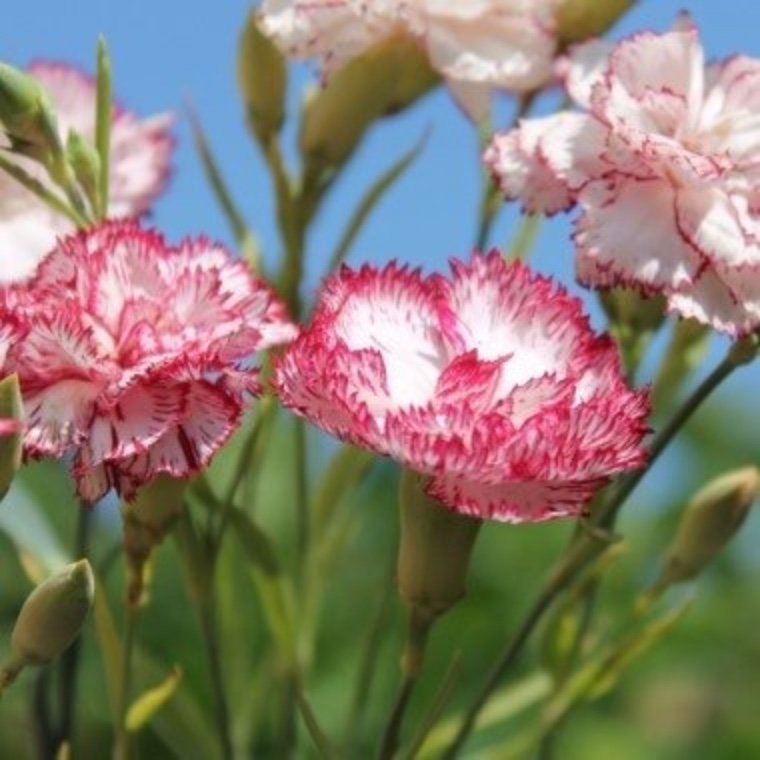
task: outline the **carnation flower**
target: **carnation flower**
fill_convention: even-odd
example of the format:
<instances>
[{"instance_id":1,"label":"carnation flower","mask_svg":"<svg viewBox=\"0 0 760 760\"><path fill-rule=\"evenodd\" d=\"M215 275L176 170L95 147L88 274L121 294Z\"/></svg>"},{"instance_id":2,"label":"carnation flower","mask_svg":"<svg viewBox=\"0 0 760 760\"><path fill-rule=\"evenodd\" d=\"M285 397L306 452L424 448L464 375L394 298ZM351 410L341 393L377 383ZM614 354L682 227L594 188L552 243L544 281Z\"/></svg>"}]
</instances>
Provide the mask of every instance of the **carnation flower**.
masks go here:
<instances>
[{"instance_id":1,"label":"carnation flower","mask_svg":"<svg viewBox=\"0 0 760 760\"><path fill-rule=\"evenodd\" d=\"M109 216L113 218L138 216L144 214L166 183L173 141L168 129L172 120L170 115L161 115L142 120L117 106L113 113L111 135ZM14 180L0 171L0 284L21 280L32 274L37 264L53 246L57 236L73 231L71 221L56 213ZM96 84L92 78L67 64L35 63L28 70L46 89L55 108L63 142L71 128L94 144ZM9 156L30 174L52 188L52 184L42 167L32 160L17 156ZM0 132L0 148L6 146Z\"/></svg>"},{"instance_id":2,"label":"carnation flower","mask_svg":"<svg viewBox=\"0 0 760 760\"><path fill-rule=\"evenodd\" d=\"M300 57L319 57L327 74L375 43L397 34L410 35L424 48L432 65L444 78L463 107L477 119L487 115L489 94L494 89L527 91L542 85L550 76L556 41L554 14L558 0L471 0L465 4L442 0L265 0L262 6L264 28L291 54Z\"/></svg>"},{"instance_id":3,"label":"carnation flower","mask_svg":"<svg viewBox=\"0 0 760 760\"><path fill-rule=\"evenodd\" d=\"M427 276L392 263L379 271L367 265L357 271L344 267L324 285L311 323L277 363L275 380L283 404L337 437L394 458L412 470L429 476L427 491L451 509L473 516L514 522L543 520L580 513L592 494L616 472L640 466L646 458L642 445L648 408L647 394L628 390L622 378L616 348L608 336L596 336L582 313L580 302L519 263L507 264L496 251L488 255L475 254L469 263L452 262L452 277Z\"/></svg>"},{"instance_id":4,"label":"carnation flower","mask_svg":"<svg viewBox=\"0 0 760 760\"><path fill-rule=\"evenodd\" d=\"M4 293L24 334L9 347L3 371L19 374L26 415L25 450L31 456L73 456L73 469L81 499L94 503L112 487L128 499L138 487L162 472L178 478L192 475L204 467L237 426L248 397L260 392L256 368L250 363L252 353L292 339L297 332L270 288L220 246L200 237L170 248L156 232L143 230L134 221L116 221L61 239L28 283L14 286Z\"/></svg>"},{"instance_id":5,"label":"carnation flower","mask_svg":"<svg viewBox=\"0 0 760 760\"><path fill-rule=\"evenodd\" d=\"M593 41L574 50L566 66L568 92L584 112L565 112L542 119L525 120L513 131L497 136L484 156L508 199L520 199L527 211L551 214L578 204L582 210L576 226L577 269L580 281L595 287L626 285L667 296L670 310L738 337L760 327L760 197L757 187L760 145L760 60L740 56L706 65L697 31L685 17L667 34L640 33L615 46Z\"/></svg>"}]
</instances>

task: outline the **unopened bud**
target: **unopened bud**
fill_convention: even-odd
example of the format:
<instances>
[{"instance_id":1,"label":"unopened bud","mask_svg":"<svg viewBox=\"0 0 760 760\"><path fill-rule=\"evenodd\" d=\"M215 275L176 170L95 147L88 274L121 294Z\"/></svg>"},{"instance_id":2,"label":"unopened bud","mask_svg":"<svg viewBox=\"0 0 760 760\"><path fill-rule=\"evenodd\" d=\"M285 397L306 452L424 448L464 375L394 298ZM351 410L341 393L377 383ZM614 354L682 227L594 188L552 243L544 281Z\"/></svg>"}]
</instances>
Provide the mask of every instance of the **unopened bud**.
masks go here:
<instances>
[{"instance_id":1,"label":"unopened bud","mask_svg":"<svg viewBox=\"0 0 760 760\"><path fill-rule=\"evenodd\" d=\"M11 656L0 675L0 684L4 686L11 682L23 667L43 665L60 656L80 634L92 605L94 594L94 577L88 561L83 559L64 568L50 577L34 589L25 602L17 618L11 637Z\"/></svg>"},{"instance_id":2,"label":"unopened bud","mask_svg":"<svg viewBox=\"0 0 760 760\"><path fill-rule=\"evenodd\" d=\"M100 159L96 149L89 141L76 131L72 129L68 135L66 147L66 157L77 181L86 194L92 206L95 207L97 198L100 167Z\"/></svg>"},{"instance_id":3,"label":"unopened bud","mask_svg":"<svg viewBox=\"0 0 760 760\"><path fill-rule=\"evenodd\" d=\"M248 120L257 138L265 144L280 131L285 117L285 100L287 84L287 67L282 53L272 40L264 34L259 25L256 12L252 12L244 28L240 43L238 58L238 81L247 111Z\"/></svg>"},{"instance_id":4,"label":"unopened bud","mask_svg":"<svg viewBox=\"0 0 760 760\"><path fill-rule=\"evenodd\" d=\"M610 330L617 340L628 368L635 367L653 335L663 323L665 318L665 299L661 296L645 297L633 288L614 288L600 293L601 304L610 321Z\"/></svg>"},{"instance_id":5,"label":"unopened bud","mask_svg":"<svg viewBox=\"0 0 760 760\"><path fill-rule=\"evenodd\" d=\"M661 578L656 586L661 587L691 579L698 575L729 542L739 529L747 515L752 504L760 492L760 471L754 467L747 467L720 476L698 491L684 512L675 537L669 549Z\"/></svg>"},{"instance_id":6,"label":"unopened bud","mask_svg":"<svg viewBox=\"0 0 760 760\"><path fill-rule=\"evenodd\" d=\"M130 605L137 606L144 603L147 578L146 574L150 558L155 548L161 544L173 526L182 509L184 492L187 486L187 482L162 474L140 489L134 500L123 504L122 509L124 536L124 547L129 570L127 600Z\"/></svg>"},{"instance_id":7,"label":"unopened bud","mask_svg":"<svg viewBox=\"0 0 760 760\"><path fill-rule=\"evenodd\" d=\"M398 583L400 595L406 604L420 616L431 620L444 613L465 596L467 575L472 552L482 521L455 513L425 494L423 490L423 477L406 470L402 476L400 495L401 531L398 565Z\"/></svg>"},{"instance_id":8,"label":"unopened bud","mask_svg":"<svg viewBox=\"0 0 760 760\"><path fill-rule=\"evenodd\" d=\"M379 43L350 61L331 75L326 85L305 104L300 137L301 151L307 162L307 169L336 169L343 165L353 152L371 124L382 116L394 113L408 106L435 85L438 80L422 50L411 40L404 37L395 37Z\"/></svg>"},{"instance_id":9,"label":"unopened bud","mask_svg":"<svg viewBox=\"0 0 760 760\"><path fill-rule=\"evenodd\" d=\"M567 45L602 35L632 6L635 0L561 0L557 14L557 23L558 37L561 43Z\"/></svg>"},{"instance_id":10,"label":"unopened bud","mask_svg":"<svg viewBox=\"0 0 760 760\"><path fill-rule=\"evenodd\" d=\"M0 500L4 497L13 479L21 464L22 454L22 422L23 414L21 393L17 375L11 375L0 381Z\"/></svg>"},{"instance_id":11,"label":"unopened bud","mask_svg":"<svg viewBox=\"0 0 760 760\"><path fill-rule=\"evenodd\" d=\"M54 152L60 148L60 141L54 112L48 96L43 87L30 75L4 63L0 63L0 123L10 138L15 149L39 160L45 149L52 149Z\"/></svg>"}]
</instances>

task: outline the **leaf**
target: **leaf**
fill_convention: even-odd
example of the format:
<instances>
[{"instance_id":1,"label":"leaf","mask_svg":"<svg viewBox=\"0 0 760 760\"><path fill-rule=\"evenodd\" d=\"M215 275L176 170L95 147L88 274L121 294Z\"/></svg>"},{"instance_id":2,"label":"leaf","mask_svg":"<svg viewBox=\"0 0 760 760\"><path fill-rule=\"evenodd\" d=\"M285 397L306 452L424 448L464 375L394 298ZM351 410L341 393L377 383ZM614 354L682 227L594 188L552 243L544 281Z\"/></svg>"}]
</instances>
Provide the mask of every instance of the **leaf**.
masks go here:
<instances>
[{"instance_id":1,"label":"leaf","mask_svg":"<svg viewBox=\"0 0 760 760\"><path fill-rule=\"evenodd\" d=\"M23 403L18 378L16 374L0 379L0 424L4 423L10 426L8 430L0 431L0 502L3 499L21 465L22 457L22 441Z\"/></svg>"},{"instance_id":2,"label":"leaf","mask_svg":"<svg viewBox=\"0 0 760 760\"><path fill-rule=\"evenodd\" d=\"M233 199L211 147L210 143L192 106L188 103L187 110L194 144L204 172L205 177L212 192L229 225L241 253L254 269L258 271L260 264L260 247L253 233L248 227L244 218Z\"/></svg>"},{"instance_id":3,"label":"leaf","mask_svg":"<svg viewBox=\"0 0 760 760\"><path fill-rule=\"evenodd\" d=\"M93 617L99 653L102 659L111 714L114 721L119 720L118 711L118 696L121 692L121 658L122 646L101 581L97 578L95 586L95 594L93 608Z\"/></svg>"},{"instance_id":4,"label":"leaf","mask_svg":"<svg viewBox=\"0 0 760 760\"><path fill-rule=\"evenodd\" d=\"M322 535L343 498L357 486L376 458L372 452L357 448L345 443L331 460L315 489L310 510L313 516L314 534Z\"/></svg>"},{"instance_id":5,"label":"leaf","mask_svg":"<svg viewBox=\"0 0 760 760\"><path fill-rule=\"evenodd\" d=\"M363 228L366 221L387 192L403 175L407 171L420 155L426 144L429 135L426 131L411 149L398 158L386 171L381 174L367 190L356 207L329 261L329 271L334 270L345 260L353 244Z\"/></svg>"},{"instance_id":6,"label":"leaf","mask_svg":"<svg viewBox=\"0 0 760 760\"><path fill-rule=\"evenodd\" d=\"M505 722L538 703L551 693L552 685L551 677L542 672L535 672L515 684L502 689L495 693L481 712L476 724L476 731L485 730ZM446 748L454 738L461 721L461 715L454 715L437 725L428 736L419 753L420 758L432 760L441 756L442 750Z\"/></svg>"},{"instance_id":7,"label":"leaf","mask_svg":"<svg viewBox=\"0 0 760 760\"><path fill-rule=\"evenodd\" d=\"M173 696L178 688L183 676L182 669L175 665L171 672L160 684L146 691L136 699L127 711L125 723L129 732L136 733L149 723L156 713L160 711Z\"/></svg>"},{"instance_id":8,"label":"leaf","mask_svg":"<svg viewBox=\"0 0 760 760\"><path fill-rule=\"evenodd\" d=\"M111 61L107 45L105 39L101 36L98 41L97 52L96 117L95 145L99 160L99 170L97 200L97 215L99 219L104 219L108 214L111 135L112 91L111 84L112 80Z\"/></svg>"}]
</instances>

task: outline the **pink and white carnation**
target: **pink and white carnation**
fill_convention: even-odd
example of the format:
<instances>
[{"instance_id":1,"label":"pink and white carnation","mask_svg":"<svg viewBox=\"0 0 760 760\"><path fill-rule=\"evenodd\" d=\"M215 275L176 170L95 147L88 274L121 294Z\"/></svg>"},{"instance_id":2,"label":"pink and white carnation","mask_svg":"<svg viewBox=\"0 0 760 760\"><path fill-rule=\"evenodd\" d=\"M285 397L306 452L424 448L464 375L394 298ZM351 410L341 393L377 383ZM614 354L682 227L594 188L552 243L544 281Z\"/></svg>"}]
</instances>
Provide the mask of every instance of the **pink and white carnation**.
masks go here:
<instances>
[{"instance_id":1,"label":"pink and white carnation","mask_svg":"<svg viewBox=\"0 0 760 760\"><path fill-rule=\"evenodd\" d=\"M739 56L706 65L698 31L683 17L674 30L664 34L640 33L614 46L594 41L576 48L566 63L567 91L584 112L564 112L546 118L524 120L515 130L496 136L484 157L508 199L519 199L527 211L550 214L577 204L582 211L576 225L577 272L581 281L596 288L630 284L646 292L665 294L670 310L737 337L760 327L760 60Z\"/></svg>"},{"instance_id":2,"label":"pink and white carnation","mask_svg":"<svg viewBox=\"0 0 760 760\"><path fill-rule=\"evenodd\" d=\"M357 271L344 267L323 286L311 325L292 343L276 365L275 381L283 404L339 438L391 457L415 471L429 476L428 493L456 512L508 522L538 521L580 514L595 491L615 473L643 465L648 401L646 392L628 390L622 377L616 349L609 337L594 335L577 299L518 263L507 264L496 250L488 255L474 254L469 263L452 261L450 278L435 274L427 277L393 263L380 270L367 265Z\"/></svg>"},{"instance_id":3,"label":"pink and white carnation","mask_svg":"<svg viewBox=\"0 0 760 760\"><path fill-rule=\"evenodd\" d=\"M175 247L167 245L158 233L140 228L135 221L115 221L61 239L28 283L11 287L4 294L23 333L9 346L2 371L19 375L26 415L25 450L29 456L71 456L80 498L93 503L112 487L129 499L139 487L162 472L181 479L192 475L205 466L238 425L248 400L260 392L257 368L251 363L254 352L289 341L298 333L272 289L219 245L202 238L187 240Z\"/></svg>"},{"instance_id":4,"label":"pink and white carnation","mask_svg":"<svg viewBox=\"0 0 760 760\"><path fill-rule=\"evenodd\" d=\"M119 107L114 107L111 134L109 216L113 218L136 217L145 214L166 184L174 141L169 131L172 115L165 114L143 119ZM39 262L53 246L58 236L72 232L74 227L70 220L56 213L5 173L0 172L0 285L22 280L31 275ZM28 70L46 89L56 110L61 137L64 142L70 130L74 129L94 144L96 84L92 78L75 68L65 64L39 62L31 65ZM53 190L52 182L38 163L23 157L8 155L10 159L19 164L31 175ZM8 146L0 130L0 148Z\"/></svg>"},{"instance_id":5,"label":"pink and white carnation","mask_svg":"<svg viewBox=\"0 0 760 760\"><path fill-rule=\"evenodd\" d=\"M327 75L372 45L398 34L412 36L424 49L432 66L446 81L457 99L469 114L478 120L487 114L490 94L495 89L523 92L539 87L550 78L556 46L555 11L559 0L470 0L464 4L442 0L263 0L262 19L265 30L292 55L303 58L318 57Z\"/></svg>"}]
</instances>

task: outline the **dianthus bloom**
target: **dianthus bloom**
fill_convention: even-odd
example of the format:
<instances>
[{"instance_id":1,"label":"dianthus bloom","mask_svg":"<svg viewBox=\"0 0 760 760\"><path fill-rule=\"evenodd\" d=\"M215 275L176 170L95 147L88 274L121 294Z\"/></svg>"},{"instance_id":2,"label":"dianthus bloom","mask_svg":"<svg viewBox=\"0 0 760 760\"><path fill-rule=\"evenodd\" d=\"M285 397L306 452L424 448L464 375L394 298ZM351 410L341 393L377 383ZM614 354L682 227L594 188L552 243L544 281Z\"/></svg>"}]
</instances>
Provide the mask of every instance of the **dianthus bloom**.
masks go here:
<instances>
[{"instance_id":1,"label":"dianthus bloom","mask_svg":"<svg viewBox=\"0 0 760 760\"><path fill-rule=\"evenodd\" d=\"M169 248L158 233L141 229L135 222L109 222L61 240L27 283L13 287L4 293L23 334L9 347L3 371L19 375L26 416L25 450L30 456L71 456L79 494L85 502L94 502L112 487L127 498L160 472L181 478L195 473L206 464L237 426L249 395L260 392L256 369L251 363L252 353L292 339L297 332L270 288L220 246L201 238Z\"/></svg>"},{"instance_id":2,"label":"dianthus bloom","mask_svg":"<svg viewBox=\"0 0 760 760\"><path fill-rule=\"evenodd\" d=\"M519 263L507 264L497 251L487 255L475 254L470 263L452 262L452 277L428 276L391 264L379 271L367 265L357 272L345 267L324 285L312 323L288 349L276 368L276 382L283 404L340 438L396 459L413 470L430 476L427 492L452 509L465 514L511 522L536 521L580 513L594 491L614 473L641 465L646 457L642 447L648 404L646 394L628 390L621 376L616 349L610 338L595 336L581 310L580 302Z\"/></svg>"},{"instance_id":3,"label":"dianthus bloom","mask_svg":"<svg viewBox=\"0 0 760 760\"><path fill-rule=\"evenodd\" d=\"M646 292L666 294L671 310L738 337L760 326L760 194L758 188L760 157L760 60L738 56L706 66L697 30L685 18L667 34L640 33L612 48L596 41L577 48L566 65L568 92L586 112L564 112L550 117L523 121L518 128L495 138L485 157L508 199L520 199L529 212L552 213L579 204L581 211L575 232L578 278L590 286L634 285Z\"/></svg>"},{"instance_id":4,"label":"dianthus bloom","mask_svg":"<svg viewBox=\"0 0 760 760\"><path fill-rule=\"evenodd\" d=\"M168 129L171 123L170 115L161 115L141 120L131 113L117 107L113 113L111 135L109 215L114 218L139 216L146 212L165 184L168 174L173 141ZM68 219L54 212L18 183L0 171L0 284L21 280L31 275L38 263L53 246L57 236L73 231L73 225ZM35 63L28 70L46 89L57 114L59 128L64 144L70 129L74 129L94 144L96 85L91 78L78 70L65 64ZM40 165L24 157L10 156L30 174L48 186L53 185ZM0 132L0 148L4 145Z\"/></svg>"},{"instance_id":5,"label":"dianthus bloom","mask_svg":"<svg viewBox=\"0 0 760 760\"><path fill-rule=\"evenodd\" d=\"M299 57L319 57L327 74L375 43L397 34L410 35L423 47L433 68L444 77L455 95L469 113L478 118L486 115L490 91L494 89L526 91L542 85L550 76L556 42L554 14L558 0L470 0L466 2L450 2L446 0L265 0L262 6L264 28L290 53Z\"/></svg>"}]
</instances>

